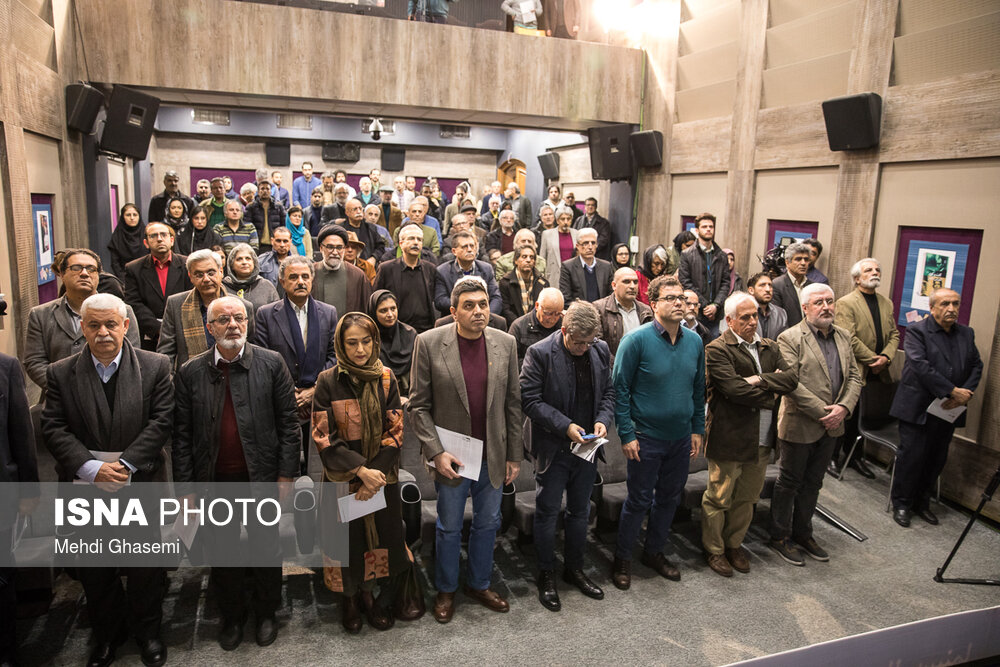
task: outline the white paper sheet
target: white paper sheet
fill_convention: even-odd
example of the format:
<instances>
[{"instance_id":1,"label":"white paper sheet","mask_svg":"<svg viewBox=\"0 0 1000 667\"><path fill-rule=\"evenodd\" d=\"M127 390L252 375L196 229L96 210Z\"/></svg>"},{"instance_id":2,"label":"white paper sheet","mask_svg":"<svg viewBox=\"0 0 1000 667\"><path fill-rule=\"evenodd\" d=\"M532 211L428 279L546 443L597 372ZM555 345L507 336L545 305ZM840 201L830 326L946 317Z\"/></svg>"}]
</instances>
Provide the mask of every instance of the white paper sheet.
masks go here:
<instances>
[{"instance_id":1,"label":"white paper sheet","mask_svg":"<svg viewBox=\"0 0 1000 667\"><path fill-rule=\"evenodd\" d=\"M373 497L366 501L358 501L353 493L338 499L339 518L342 523L346 523L350 521L367 515L383 509L387 506L385 498L384 487L382 487Z\"/></svg>"},{"instance_id":2,"label":"white paper sheet","mask_svg":"<svg viewBox=\"0 0 1000 667\"><path fill-rule=\"evenodd\" d=\"M939 398L931 403L927 410L928 414L935 416L948 422L952 423L965 412L967 406L960 406L949 409L944 408L943 404L946 399Z\"/></svg>"},{"instance_id":3,"label":"white paper sheet","mask_svg":"<svg viewBox=\"0 0 1000 667\"><path fill-rule=\"evenodd\" d=\"M458 474L463 477L478 482L482 464L483 441L464 434L439 427L436 427L437 433L444 450L462 462ZM436 467L433 460L428 463L432 467Z\"/></svg>"},{"instance_id":4,"label":"white paper sheet","mask_svg":"<svg viewBox=\"0 0 1000 667\"><path fill-rule=\"evenodd\" d=\"M609 441L604 438L594 438L583 443L574 443L571 447L571 453L592 463L601 447Z\"/></svg>"}]
</instances>

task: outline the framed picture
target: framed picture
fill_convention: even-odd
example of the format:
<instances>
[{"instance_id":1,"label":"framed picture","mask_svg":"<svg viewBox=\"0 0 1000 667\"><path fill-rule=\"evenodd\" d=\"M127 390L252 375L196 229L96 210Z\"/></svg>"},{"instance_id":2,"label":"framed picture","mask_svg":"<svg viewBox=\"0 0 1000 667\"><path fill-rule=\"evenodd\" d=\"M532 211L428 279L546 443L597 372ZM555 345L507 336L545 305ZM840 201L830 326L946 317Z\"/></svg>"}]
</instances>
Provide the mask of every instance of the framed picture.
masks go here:
<instances>
[{"instance_id":1,"label":"framed picture","mask_svg":"<svg viewBox=\"0 0 1000 667\"><path fill-rule=\"evenodd\" d=\"M119 207L119 197L118 186L115 184L111 184L109 188L109 193L111 217L111 228L113 232L117 226Z\"/></svg>"},{"instance_id":2,"label":"framed picture","mask_svg":"<svg viewBox=\"0 0 1000 667\"><path fill-rule=\"evenodd\" d=\"M920 227L900 227L895 272L892 289L893 301L898 314L897 325L904 327L930 313L929 297L935 289L946 288L954 290L962 295L959 323L968 324L971 311L982 240L983 230L930 228Z\"/></svg>"},{"instance_id":3,"label":"framed picture","mask_svg":"<svg viewBox=\"0 0 1000 667\"><path fill-rule=\"evenodd\" d=\"M767 219L767 244L763 251L765 253L778 245L785 246L810 238L816 238L818 233L818 221L797 221L789 220Z\"/></svg>"},{"instance_id":4,"label":"framed picture","mask_svg":"<svg viewBox=\"0 0 1000 667\"><path fill-rule=\"evenodd\" d=\"M695 221L696 216L692 215L681 215L682 225L682 231L691 231L692 233L696 233L695 230L696 226Z\"/></svg>"},{"instance_id":5,"label":"framed picture","mask_svg":"<svg viewBox=\"0 0 1000 667\"><path fill-rule=\"evenodd\" d=\"M52 268L54 253L52 203L52 195L33 195L31 196L32 204L32 214L34 222L36 258L36 275L39 286L55 281L55 274Z\"/></svg>"}]
</instances>

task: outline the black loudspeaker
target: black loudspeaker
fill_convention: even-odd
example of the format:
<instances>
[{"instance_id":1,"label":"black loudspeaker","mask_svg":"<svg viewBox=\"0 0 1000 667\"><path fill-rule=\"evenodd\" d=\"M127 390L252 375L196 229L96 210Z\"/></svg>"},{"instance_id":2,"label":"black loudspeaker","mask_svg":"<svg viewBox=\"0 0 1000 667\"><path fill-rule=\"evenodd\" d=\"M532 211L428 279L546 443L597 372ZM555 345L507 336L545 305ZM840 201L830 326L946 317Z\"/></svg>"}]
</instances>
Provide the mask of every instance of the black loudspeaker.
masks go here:
<instances>
[{"instance_id":1,"label":"black loudspeaker","mask_svg":"<svg viewBox=\"0 0 1000 667\"><path fill-rule=\"evenodd\" d=\"M544 178L547 184L551 181L559 179L560 169L560 156L552 152L547 152L537 157Z\"/></svg>"},{"instance_id":2,"label":"black loudspeaker","mask_svg":"<svg viewBox=\"0 0 1000 667\"><path fill-rule=\"evenodd\" d=\"M399 172L404 170L405 160L405 149L401 148L391 148L387 147L382 149L381 154L381 170L388 172Z\"/></svg>"},{"instance_id":3,"label":"black loudspeaker","mask_svg":"<svg viewBox=\"0 0 1000 667\"><path fill-rule=\"evenodd\" d=\"M360 158L360 144L356 143L340 142L324 142L322 152L322 158L324 162L333 162L356 163Z\"/></svg>"},{"instance_id":4,"label":"black loudspeaker","mask_svg":"<svg viewBox=\"0 0 1000 667\"><path fill-rule=\"evenodd\" d=\"M868 149L878 145L880 137L882 98L876 93L864 93L836 98L822 102L822 106L830 149L834 151Z\"/></svg>"},{"instance_id":5,"label":"black loudspeaker","mask_svg":"<svg viewBox=\"0 0 1000 667\"><path fill-rule=\"evenodd\" d=\"M98 90L85 82L67 85L65 89L65 95L67 122L69 128L88 134L92 132L98 114L104 104L104 95Z\"/></svg>"},{"instance_id":6,"label":"black loudspeaker","mask_svg":"<svg viewBox=\"0 0 1000 667\"><path fill-rule=\"evenodd\" d=\"M265 142L266 165L278 167L285 167L290 166L290 143L286 142Z\"/></svg>"},{"instance_id":7,"label":"black loudspeaker","mask_svg":"<svg viewBox=\"0 0 1000 667\"><path fill-rule=\"evenodd\" d=\"M596 180L609 180L616 181L629 179L632 172L632 160L630 146L630 136L632 132L632 126L628 124L613 125L588 129L592 176Z\"/></svg>"},{"instance_id":8,"label":"black loudspeaker","mask_svg":"<svg viewBox=\"0 0 1000 667\"><path fill-rule=\"evenodd\" d=\"M108 107L104 130L100 142L100 150L140 160L145 159L153 129L160 102L157 98L127 87L115 85L113 89Z\"/></svg>"},{"instance_id":9,"label":"black loudspeaker","mask_svg":"<svg viewBox=\"0 0 1000 667\"><path fill-rule=\"evenodd\" d=\"M635 132L630 135L630 145L637 167L660 167L663 162L663 134L659 131L653 130L649 131Z\"/></svg>"}]
</instances>

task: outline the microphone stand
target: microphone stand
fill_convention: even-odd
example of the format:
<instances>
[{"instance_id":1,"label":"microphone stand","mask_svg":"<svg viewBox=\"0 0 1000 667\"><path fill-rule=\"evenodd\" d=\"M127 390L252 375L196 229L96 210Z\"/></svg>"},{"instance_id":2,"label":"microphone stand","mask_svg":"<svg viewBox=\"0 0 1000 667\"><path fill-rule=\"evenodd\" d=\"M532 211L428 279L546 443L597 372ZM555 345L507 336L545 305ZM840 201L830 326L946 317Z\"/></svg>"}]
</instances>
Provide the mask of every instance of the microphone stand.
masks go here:
<instances>
[{"instance_id":1,"label":"microphone stand","mask_svg":"<svg viewBox=\"0 0 1000 667\"><path fill-rule=\"evenodd\" d=\"M1000 579L947 578L942 577L956 553L982 511L986 503L990 501L994 493L1000 485L1000 464L997 469L982 495L982 499L970 518L968 523L944 563L937 571L933 579L939 583L955 583L1000 586Z\"/></svg>"}]
</instances>

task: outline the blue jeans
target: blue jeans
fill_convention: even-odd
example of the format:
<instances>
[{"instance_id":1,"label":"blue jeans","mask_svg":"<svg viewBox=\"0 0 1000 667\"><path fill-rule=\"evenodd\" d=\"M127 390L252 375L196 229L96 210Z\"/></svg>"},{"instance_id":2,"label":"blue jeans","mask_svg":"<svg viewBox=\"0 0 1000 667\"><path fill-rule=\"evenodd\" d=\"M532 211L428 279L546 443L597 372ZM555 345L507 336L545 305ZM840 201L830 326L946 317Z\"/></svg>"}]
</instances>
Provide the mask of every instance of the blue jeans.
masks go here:
<instances>
[{"instance_id":1,"label":"blue jeans","mask_svg":"<svg viewBox=\"0 0 1000 667\"><path fill-rule=\"evenodd\" d=\"M436 587L439 592L455 592L458 587L461 541L465 504L471 493L473 503L473 517L468 546L468 572L467 583L472 589L481 590L489 588L493 569L493 554L496 535L501 523L500 511L502 490L493 487L490 481L487 463L484 457L478 482L462 477L458 486L449 486L436 481L435 486L437 491L436 558L435 569Z\"/></svg>"},{"instance_id":2,"label":"blue jeans","mask_svg":"<svg viewBox=\"0 0 1000 667\"><path fill-rule=\"evenodd\" d=\"M567 569L582 569L590 507L590 500L597 470L595 465L565 450L560 450L544 473L536 475L536 509L534 519L534 541L540 570L555 570L556 525L564 490L566 494L565 535L564 561Z\"/></svg>"},{"instance_id":3,"label":"blue jeans","mask_svg":"<svg viewBox=\"0 0 1000 667\"><path fill-rule=\"evenodd\" d=\"M684 485L688 476L691 442L690 436L677 440L660 440L638 435L640 461L627 460L627 497L623 505L620 517L616 551L616 557L623 560L631 560L632 552L646 514L652 508L647 527L645 551L651 554L661 552L667 542L675 512L680 502Z\"/></svg>"}]
</instances>

